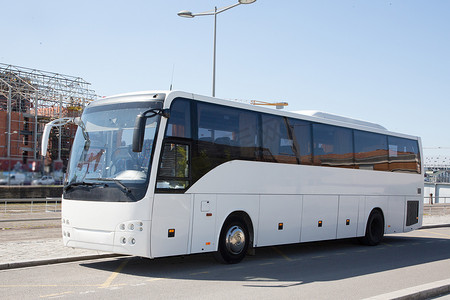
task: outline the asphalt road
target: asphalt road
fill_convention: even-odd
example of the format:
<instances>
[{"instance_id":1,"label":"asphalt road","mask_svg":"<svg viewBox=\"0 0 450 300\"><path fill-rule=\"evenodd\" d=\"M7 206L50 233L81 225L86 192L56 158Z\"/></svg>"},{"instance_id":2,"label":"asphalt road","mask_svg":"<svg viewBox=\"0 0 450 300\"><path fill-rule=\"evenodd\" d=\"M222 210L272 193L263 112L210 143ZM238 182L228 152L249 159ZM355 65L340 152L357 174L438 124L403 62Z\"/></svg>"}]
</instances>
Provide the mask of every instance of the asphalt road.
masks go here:
<instances>
[{"instance_id":1,"label":"asphalt road","mask_svg":"<svg viewBox=\"0 0 450 300\"><path fill-rule=\"evenodd\" d=\"M132 257L87 261L0 271L0 294L3 299L51 299L55 298L74 299L84 298L107 299L212 299L274 299L300 298L309 299L361 299L450 278L450 227L419 230L405 234L400 234L387 236L381 245L375 247L361 246L353 240L346 240L312 243L256 249L256 256L248 257L238 265L220 265L209 255L198 255L151 260Z\"/></svg>"}]
</instances>

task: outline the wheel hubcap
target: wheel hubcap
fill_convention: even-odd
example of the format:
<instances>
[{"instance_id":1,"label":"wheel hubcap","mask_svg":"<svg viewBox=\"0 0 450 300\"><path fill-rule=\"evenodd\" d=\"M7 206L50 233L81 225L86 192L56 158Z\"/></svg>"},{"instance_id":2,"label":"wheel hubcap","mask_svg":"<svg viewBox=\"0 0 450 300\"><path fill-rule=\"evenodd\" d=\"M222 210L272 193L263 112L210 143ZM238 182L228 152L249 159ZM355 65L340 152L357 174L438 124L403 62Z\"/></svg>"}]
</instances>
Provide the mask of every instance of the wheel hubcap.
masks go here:
<instances>
[{"instance_id":1,"label":"wheel hubcap","mask_svg":"<svg viewBox=\"0 0 450 300\"><path fill-rule=\"evenodd\" d=\"M242 252L245 246L246 241L245 240L245 235L243 229L238 226L232 226L228 231L226 235L226 246L227 250L233 254L238 254Z\"/></svg>"}]
</instances>

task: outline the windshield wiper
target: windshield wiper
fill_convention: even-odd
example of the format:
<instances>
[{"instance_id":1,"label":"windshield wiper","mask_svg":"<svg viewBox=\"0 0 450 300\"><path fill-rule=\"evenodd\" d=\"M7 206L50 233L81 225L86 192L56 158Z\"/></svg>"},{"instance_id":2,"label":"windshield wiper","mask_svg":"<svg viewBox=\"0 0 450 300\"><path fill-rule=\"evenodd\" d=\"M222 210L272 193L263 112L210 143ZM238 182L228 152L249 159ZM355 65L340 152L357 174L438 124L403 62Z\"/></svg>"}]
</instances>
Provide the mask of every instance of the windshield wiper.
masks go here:
<instances>
[{"instance_id":1,"label":"windshield wiper","mask_svg":"<svg viewBox=\"0 0 450 300\"><path fill-rule=\"evenodd\" d=\"M115 183L120 187L122 191L128 194L129 193L131 193L131 189L130 189L123 184L120 180L112 178L96 178L96 180L105 181L111 181Z\"/></svg>"},{"instance_id":2,"label":"windshield wiper","mask_svg":"<svg viewBox=\"0 0 450 300\"><path fill-rule=\"evenodd\" d=\"M67 191L77 186L93 187L100 186L105 186L105 184L99 183L92 183L86 182L82 181L84 182L76 182L69 184L62 189L65 191Z\"/></svg>"}]
</instances>

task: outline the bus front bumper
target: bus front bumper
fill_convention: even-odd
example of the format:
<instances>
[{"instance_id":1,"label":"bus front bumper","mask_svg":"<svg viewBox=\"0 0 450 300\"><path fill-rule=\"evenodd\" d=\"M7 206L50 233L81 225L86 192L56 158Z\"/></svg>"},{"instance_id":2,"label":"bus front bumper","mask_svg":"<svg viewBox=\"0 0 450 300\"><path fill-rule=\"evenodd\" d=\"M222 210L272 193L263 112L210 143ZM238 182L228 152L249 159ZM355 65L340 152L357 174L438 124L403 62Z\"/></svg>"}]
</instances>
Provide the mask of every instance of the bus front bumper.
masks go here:
<instances>
[{"instance_id":1,"label":"bus front bumper","mask_svg":"<svg viewBox=\"0 0 450 300\"><path fill-rule=\"evenodd\" d=\"M94 229L80 228L70 225L70 221L63 219L62 230L63 240L63 244L68 247L88 249L121 254L138 255L136 256L150 257L150 243L149 239L150 233L150 221L138 220L132 220L121 222L115 227L114 231Z\"/></svg>"}]
</instances>

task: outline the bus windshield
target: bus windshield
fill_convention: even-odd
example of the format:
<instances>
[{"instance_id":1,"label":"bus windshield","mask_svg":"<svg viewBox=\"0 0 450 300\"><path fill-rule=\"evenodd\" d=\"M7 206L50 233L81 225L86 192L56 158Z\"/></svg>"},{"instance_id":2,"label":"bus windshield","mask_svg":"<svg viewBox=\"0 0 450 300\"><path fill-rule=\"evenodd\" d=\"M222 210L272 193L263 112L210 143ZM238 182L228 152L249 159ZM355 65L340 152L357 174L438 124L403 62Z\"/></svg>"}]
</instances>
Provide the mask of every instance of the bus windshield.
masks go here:
<instances>
[{"instance_id":1,"label":"bus windshield","mask_svg":"<svg viewBox=\"0 0 450 300\"><path fill-rule=\"evenodd\" d=\"M139 200L145 195L149 174L153 145L160 117L157 115L147 119L142 153L136 153L132 151L132 144L134 127L136 116L149 108L149 103L122 104L110 105L87 108L83 114L77 130L72 149L64 190L65 199L82 200L111 201L127 202Z\"/></svg>"}]
</instances>

